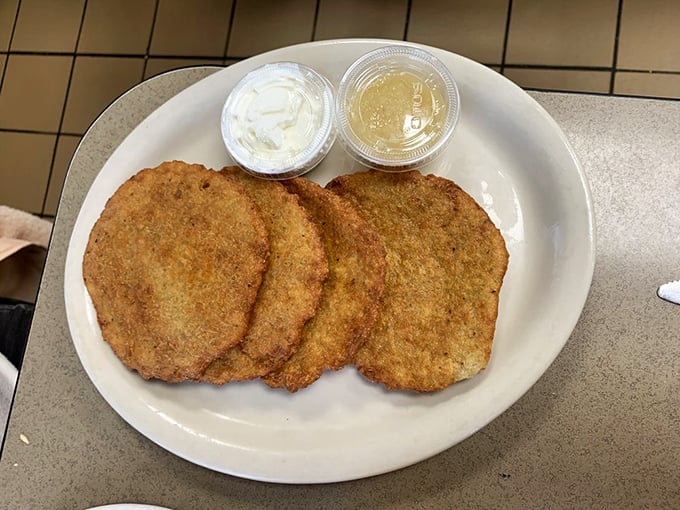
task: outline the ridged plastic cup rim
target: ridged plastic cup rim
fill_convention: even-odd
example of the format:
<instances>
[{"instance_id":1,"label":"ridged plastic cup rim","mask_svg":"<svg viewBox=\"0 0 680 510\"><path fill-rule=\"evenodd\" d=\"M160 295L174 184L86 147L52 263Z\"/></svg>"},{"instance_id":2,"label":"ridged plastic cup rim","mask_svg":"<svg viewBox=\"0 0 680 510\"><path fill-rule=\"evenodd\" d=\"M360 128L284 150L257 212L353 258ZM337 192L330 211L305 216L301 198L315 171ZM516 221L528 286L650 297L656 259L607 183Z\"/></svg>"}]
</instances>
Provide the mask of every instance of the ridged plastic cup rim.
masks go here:
<instances>
[{"instance_id":1,"label":"ridged plastic cup rim","mask_svg":"<svg viewBox=\"0 0 680 510\"><path fill-rule=\"evenodd\" d=\"M333 88L329 81L315 70L303 64L294 62L276 62L263 65L249 72L237 83L228 96L223 107L221 117L221 134L228 153L241 168L252 175L269 179L287 179L309 172L325 158L334 143L336 132L335 128L334 95ZM272 165L270 161L253 154L244 147L236 138L231 130L230 114L235 103L245 89L271 72L281 70L289 72L305 82L322 101L322 116L321 125L308 146L294 157L285 159L280 165Z\"/></svg>"},{"instance_id":2,"label":"ridged plastic cup rim","mask_svg":"<svg viewBox=\"0 0 680 510\"><path fill-rule=\"evenodd\" d=\"M337 91L335 104L337 129L340 141L351 156L363 164L373 168L388 170L407 170L426 163L437 157L448 144L457 125L460 109L460 99L457 85L450 70L437 58L426 50L411 45L381 47L365 54L355 61L343 74ZM356 92L354 88L356 80L368 73L377 74L385 70L386 62L399 58L434 74L442 83L446 91L445 98L448 102L448 110L444 126L438 139L429 147L406 151L402 158L383 158L373 147L361 142L360 137L354 134L347 116L347 103L350 95Z\"/></svg>"}]
</instances>

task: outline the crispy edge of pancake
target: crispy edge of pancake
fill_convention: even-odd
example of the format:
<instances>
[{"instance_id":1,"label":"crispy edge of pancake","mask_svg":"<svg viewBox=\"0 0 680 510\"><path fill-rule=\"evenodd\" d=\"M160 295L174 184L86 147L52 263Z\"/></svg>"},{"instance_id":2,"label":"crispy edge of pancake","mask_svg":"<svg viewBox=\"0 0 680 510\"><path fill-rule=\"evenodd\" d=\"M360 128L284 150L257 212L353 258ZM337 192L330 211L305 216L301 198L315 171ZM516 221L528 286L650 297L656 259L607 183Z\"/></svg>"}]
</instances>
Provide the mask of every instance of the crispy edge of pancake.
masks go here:
<instances>
[{"instance_id":1,"label":"crispy edge of pancake","mask_svg":"<svg viewBox=\"0 0 680 510\"><path fill-rule=\"evenodd\" d=\"M329 263L329 275L324 285L321 301L317 313L304 327L301 342L297 350L281 368L264 376L264 381L271 387L279 387L294 392L311 384L319 378L326 369L338 370L346 365L365 341L376 320L385 282L385 250L375 230L359 215L351 204L337 195L304 178L297 178L284 182L285 187L299 197L301 203L310 213L320 232Z\"/></svg>"},{"instance_id":2,"label":"crispy edge of pancake","mask_svg":"<svg viewBox=\"0 0 680 510\"><path fill-rule=\"evenodd\" d=\"M225 178L234 180L244 187L256 203L268 228L271 252L269 265L263 279L244 340L219 359L210 364L203 376L204 380L217 384L223 384L232 380L246 380L261 376L278 368L290 357L302 339L302 331L306 322L315 315L321 299L322 286L328 275L328 264L318 228L305 208L300 204L297 196L288 192L280 182L260 179L248 175L237 167L226 167L220 172Z\"/></svg>"},{"instance_id":3,"label":"crispy edge of pancake","mask_svg":"<svg viewBox=\"0 0 680 510\"><path fill-rule=\"evenodd\" d=\"M209 363L242 340L268 262L269 246L265 225L254 203L242 188L200 165L174 161L142 170L123 183L109 200L90 234L83 260L84 281L93 302L103 337L123 363L146 379L155 378L171 382L199 378ZM230 308L225 312L219 302L229 302Z\"/></svg>"},{"instance_id":4,"label":"crispy edge of pancake","mask_svg":"<svg viewBox=\"0 0 680 510\"><path fill-rule=\"evenodd\" d=\"M432 175L424 176L417 171L393 174L370 171L338 177L328 184L328 188L353 202L360 212L377 230L387 249L388 268L383 305L372 335L354 357L357 368L365 377L390 389L424 392L441 390L456 382L473 376L486 367L491 351L497 317L499 293L508 264L508 254L503 237L484 211L471 197L451 181ZM422 246L433 248L433 253Z\"/></svg>"}]
</instances>

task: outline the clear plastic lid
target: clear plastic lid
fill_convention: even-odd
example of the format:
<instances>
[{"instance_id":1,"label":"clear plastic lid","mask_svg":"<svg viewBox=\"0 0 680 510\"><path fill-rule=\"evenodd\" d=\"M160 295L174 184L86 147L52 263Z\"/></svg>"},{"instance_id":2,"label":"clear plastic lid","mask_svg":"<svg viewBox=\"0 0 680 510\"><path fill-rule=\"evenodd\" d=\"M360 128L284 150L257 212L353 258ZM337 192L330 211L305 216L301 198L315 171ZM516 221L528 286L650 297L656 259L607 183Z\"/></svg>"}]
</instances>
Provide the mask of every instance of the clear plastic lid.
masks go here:
<instances>
[{"instance_id":1,"label":"clear plastic lid","mask_svg":"<svg viewBox=\"0 0 680 510\"><path fill-rule=\"evenodd\" d=\"M361 163L373 168L392 171L408 170L431 161L446 147L454 131L459 116L459 98L457 86L448 68L429 52L412 46L388 46L370 52L361 57L348 68L341 80L336 99L336 116L340 138L348 152Z\"/></svg>"},{"instance_id":2,"label":"clear plastic lid","mask_svg":"<svg viewBox=\"0 0 680 510\"><path fill-rule=\"evenodd\" d=\"M285 179L306 173L317 165L327 154L335 139L333 90L329 82L314 70L301 64L290 62L281 62L264 65L250 72L236 85L226 100L221 117L221 131L226 148L238 165L253 175L270 179Z\"/></svg>"}]
</instances>

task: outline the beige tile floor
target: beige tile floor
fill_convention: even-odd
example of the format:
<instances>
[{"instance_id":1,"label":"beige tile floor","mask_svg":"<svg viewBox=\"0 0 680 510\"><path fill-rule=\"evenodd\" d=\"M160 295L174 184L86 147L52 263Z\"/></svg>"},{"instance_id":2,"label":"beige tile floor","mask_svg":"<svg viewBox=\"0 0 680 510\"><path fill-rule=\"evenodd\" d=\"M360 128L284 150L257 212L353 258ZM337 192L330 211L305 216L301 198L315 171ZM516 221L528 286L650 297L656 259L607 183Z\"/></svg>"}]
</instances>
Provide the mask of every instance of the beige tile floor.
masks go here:
<instances>
[{"instance_id":1,"label":"beige tile floor","mask_svg":"<svg viewBox=\"0 0 680 510\"><path fill-rule=\"evenodd\" d=\"M92 120L119 94L144 79L170 69L203 63L225 65L273 48L313 40L347 37L374 37L411 40L444 48L486 64L525 88L680 99L680 0L161 0L0 0L0 203L46 216L54 215L70 157Z\"/></svg>"}]
</instances>

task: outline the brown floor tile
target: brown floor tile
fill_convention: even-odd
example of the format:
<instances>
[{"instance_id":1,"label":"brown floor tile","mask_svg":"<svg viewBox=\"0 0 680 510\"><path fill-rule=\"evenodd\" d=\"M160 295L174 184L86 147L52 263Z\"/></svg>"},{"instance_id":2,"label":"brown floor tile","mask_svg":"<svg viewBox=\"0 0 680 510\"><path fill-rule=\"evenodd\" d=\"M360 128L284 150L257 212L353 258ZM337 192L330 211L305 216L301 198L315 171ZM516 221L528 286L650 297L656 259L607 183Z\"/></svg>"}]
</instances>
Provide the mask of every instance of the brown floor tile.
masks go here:
<instances>
[{"instance_id":1,"label":"brown floor tile","mask_svg":"<svg viewBox=\"0 0 680 510\"><path fill-rule=\"evenodd\" d=\"M680 3L676 0L625 0L622 6L621 22L617 60L617 67L627 69L680 71Z\"/></svg>"},{"instance_id":2,"label":"brown floor tile","mask_svg":"<svg viewBox=\"0 0 680 510\"><path fill-rule=\"evenodd\" d=\"M144 79L146 79L170 70L189 66L204 65L223 65L223 59L178 59L156 58L148 58L147 65L144 74Z\"/></svg>"},{"instance_id":3,"label":"brown floor tile","mask_svg":"<svg viewBox=\"0 0 680 510\"><path fill-rule=\"evenodd\" d=\"M611 73L607 71L556 70L552 69L528 69L506 68L504 74L508 78L523 88L543 90L570 91L576 91L600 93L608 93L610 84Z\"/></svg>"},{"instance_id":4,"label":"brown floor tile","mask_svg":"<svg viewBox=\"0 0 680 510\"><path fill-rule=\"evenodd\" d=\"M7 62L7 67L0 97L0 128L45 131L57 131L65 98L68 80L73 57L58 56L9 55Z\"/></svg>"},{"instance_id":5,"label":"brown floor tile","mask_svg":"<svg viewBox=\"0 0 680 510\"><path fill-rule=\"evenodd\" d=\"M508 6L508 0L413 0L409 21L408 40L442 48L484 63L501 63Z\"/></svg>"},{"instance_id":6,"label":"brown floor tile","mask_svg":"<svg viewBox=\"0 0 680 510\"><path fill-rule=\"evenodd\" d=\"M12 51L39 51L62 52L74 52L76 45L77 37L81 21L85 0L60 0L56 1L34 0L22 0L17 18L15 31L11 47Z\"/></svg>"},{"instance_id":7,"label":"brown floor tile","mask_svg":"<svg viewBox=\"0 0 680 510\"><path fill-rule=\"evenodd\" d=\"M118 0L114 2L107 0L88 0L81 34L78 46L78 52L85 53L99 53L144 54L147 50L155 8L155 0Z\"/></svg>"},{"instance_id":8,"label":"brown floor tile","mask_svg":"<svg viewBox=\"0 0 680 510\"><path fill-rule=\"evenodd\" d=\"M310 41L312 37L316 0L283 0L276 2L269 0L249 0L236 3L232 32L229 39L228 56L244 57L253 55L273 49L298 43Z\"/></svg>"},{"instance_id":9,"label":"brown floor tile","mask_svg":"<svg viewBox=\"0 0 680 510\"><path fill-rule=\"evenodd\" d=\"M2 154L2 186L0 186L0 204L12 207L40 215L46 188L56 135L4 132L0 132L0 154Z\"/></svg>"},{"instance_id":10,"label":"brown floor tile","mask_svg":"<svg viewBox=\"0 0 680 510\"><path fill-rule=\"evenodd\" d=\"M407 0L379 0L368 2L364 0L348 0L341 2L334 0L320 0L315 36L315 40L338 38L361 37L371 37L403 40L408 4Z\"/></svg>"},{"instance_id":11,"label":"brown floor tile","mask_svg":"<svg viewBox=\"0 0 680 510\"><path fill-rule=\"evenodd\" d=\"M56 211L60 196L63 184L71 158L81 138L80 136L60 135L57 142L57 146L51 173L48 183L44 209L42 214L52 216L56 215Z\"/></svg>"},{"instance_id":12,"label":"brown floor tile","mask_svg":"<svg viewBox=\"0 0 680 510\"><path fill-rule=\"evenodd\" d=\"M548 1L522 0L514 0L512 9L506 58L506 63L577 66L612 66L618 0L552 0Z\"/></svg>"},{"instance_id":13,"label":"brown floor tile","mask_svg":"<svg viewBox=\"0 0 680 510\"><path fill-rule=\"evenodd\" d=\"M0 3L0 51L7 51L9 47L9 44L19 3L19 0L2 0Z\"/></svg>"},{"instance_id":14,"label":"brown floor tile","mask_svg":"<svg viewBox=\"0 0 680 510\"><path fill-rule=\"evenodd\" d=\"M150 50L151 55L161 55L223 57L227 38L232 6L232 0L204 0L188 2L184 0L160 0Z\"/></svg>"},{"instance_id":15,"label":"brown floor tile","mask_svg":"<svg viewBox=\"0 0 680 510\"><path fill-rule=\"evenodd\" d=\"M650 73L617 72L615 76L614 93L616 94L670 98L676 98L680 99L680 75L676 74Z\"/></svg>"},{"instance_id":16,"label":"brown floor tile","mask_svg":"<svg viewBox=\"0 0 680 510\"><path fill-rule=\"evenodd\" d=\"M77 57L75 62L72 80L64 116L63 132L81 134L85 132L93 120L116 98L141 80L144 58L88 57Z\"/></svg>"}]
</instances>

